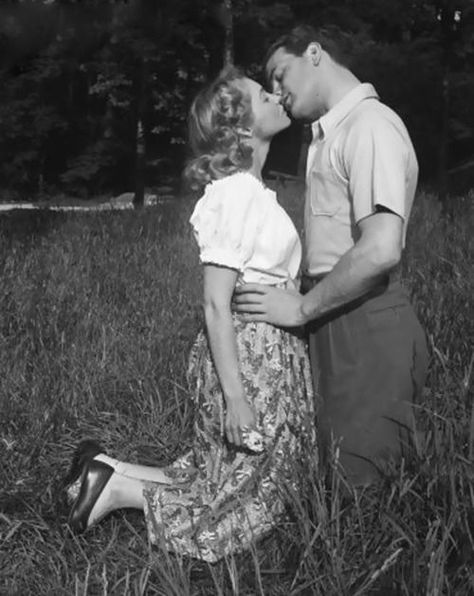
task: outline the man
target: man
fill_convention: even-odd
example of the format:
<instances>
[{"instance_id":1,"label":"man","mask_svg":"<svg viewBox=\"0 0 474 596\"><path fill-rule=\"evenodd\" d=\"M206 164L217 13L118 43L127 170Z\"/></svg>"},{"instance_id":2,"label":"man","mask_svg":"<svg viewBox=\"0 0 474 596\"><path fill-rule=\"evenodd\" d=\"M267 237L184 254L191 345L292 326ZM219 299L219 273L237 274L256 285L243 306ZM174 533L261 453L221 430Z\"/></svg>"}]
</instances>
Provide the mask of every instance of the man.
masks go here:
<instances>
[{"instance_id":1,"label":"man","mask_svg":"<svg viewBox=\"0 0 474 596\"><path fill-rule=\"evenodd\" d=\"M414 431L412 403L424 384L428 360L424 334L413 310L397 278L396 268L400 260L417 181L418 165L408 133L400 118L380 101L372 84L362 84L353 73L340 62L335 44L304 25L279 39L267 54L266 75L286 110L296 119L312 122L313 140L308 151L305 208L305 255L301 293L251 284L240 288L235 297L235 309L245 314L246 320L263 321L282 326L307 325L315 386L323 401L318 424L323 447L336 444L340 463L352 485L367 485L379 479L387 469L387 464L401 459Z\"/></svg>"}]
</instances>

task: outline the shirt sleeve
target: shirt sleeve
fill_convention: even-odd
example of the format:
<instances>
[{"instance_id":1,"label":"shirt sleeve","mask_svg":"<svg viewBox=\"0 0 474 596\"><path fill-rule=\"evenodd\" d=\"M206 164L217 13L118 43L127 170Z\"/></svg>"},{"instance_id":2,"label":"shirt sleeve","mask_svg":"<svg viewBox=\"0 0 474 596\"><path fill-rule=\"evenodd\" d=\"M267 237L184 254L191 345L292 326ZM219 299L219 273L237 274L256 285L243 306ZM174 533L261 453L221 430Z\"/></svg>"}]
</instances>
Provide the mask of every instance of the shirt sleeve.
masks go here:
<instances>
[{"instance_id":1,"label":"shirt sleeve","mask_svg":"<svg viewBox=\"0 0 474 596\"><path fill-rule=\"evenodd\" d=\"M374 213L377 206L382 206L397 214L405 220L408 216L406 194L408 161L411 144L404 136L395 123L379 114L372 114L362 120L351 131L344 146L344 164L348 174L350 195L353 203L354 216L356 222Z\"/></svg>"},{"instance_id":2,"label":"shirt sleeve","mask_svg":"<svg viewBox=\"0 0 474 596\"><path fill-rule=\"evenodd\" d=\"M260 199L256 180L252 180L251 176L235 175L215 182L208 186L204 196L198 204L190 220L200 251L200 261L204 264L214 264L227 267L242 272L254 253L257 236L263 216L262 209L262 203Z\"/></svg>"}]
</instances>

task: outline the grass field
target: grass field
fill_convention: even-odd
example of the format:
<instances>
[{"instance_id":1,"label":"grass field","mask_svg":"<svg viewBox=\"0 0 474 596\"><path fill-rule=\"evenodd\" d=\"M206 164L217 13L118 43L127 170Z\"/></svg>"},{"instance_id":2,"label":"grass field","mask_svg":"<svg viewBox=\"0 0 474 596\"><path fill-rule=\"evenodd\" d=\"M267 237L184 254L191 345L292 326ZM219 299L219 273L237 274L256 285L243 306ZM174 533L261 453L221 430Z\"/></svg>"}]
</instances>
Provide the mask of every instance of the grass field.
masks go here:
<instances>
[{"instance_id":1,"label":"grass field","mask_svg":"<svg viewBox=\"0 0 474 596\"><path fill-rule=\"evenodd\" d=\"M402 272L427 332L431 354L429 382L416 414L423 433L415 458L401 466L392 481L343 501L339 477L334 473L331 486L323 487L309 459L304 464L305 489L291 503L292 520L256 546L255 551L212 566L190 560L181 560L148 545L142 516L134 511L118 512L80 538L72 535L65 524L67 512L59 487L76 443L84 437L98 438L115 458L160 466L178 455L190 443L192 419L185 383L186 354L201 323L200 276L195 247L187 223L193 205L184 200L138 213L61 214L40 212L4 215L0 223L0 596L132 594L161 595L363 595L474 594L474 413L471 381L473 362L473 262L474 196L457 199L455 220L444 221L434 197L420 194L414 211ZM281 187L281 197L299 225L301 208L297 187Z\"/></svg>"}]
</instances>

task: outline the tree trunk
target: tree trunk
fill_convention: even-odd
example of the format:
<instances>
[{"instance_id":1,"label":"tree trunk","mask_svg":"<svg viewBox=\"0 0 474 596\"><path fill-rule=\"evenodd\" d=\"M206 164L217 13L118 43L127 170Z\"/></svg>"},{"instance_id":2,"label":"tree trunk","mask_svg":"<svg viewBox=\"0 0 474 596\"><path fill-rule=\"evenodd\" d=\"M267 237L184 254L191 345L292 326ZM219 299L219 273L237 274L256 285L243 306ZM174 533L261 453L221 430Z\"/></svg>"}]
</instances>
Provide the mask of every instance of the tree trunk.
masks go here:
<instances>
[{"instance_id":1,"label":"tree trunk","mask_svg":"<svg viewBox=\"0 0 474 596\"><path fill-rule=\"evenodd\" d=\"M442 0L438 5L437 18L440 23L443 47L443 69L442 92L442 111L441 134L439 153L439 185L438 196L441 203L443 213L448 216L452 216L452 205L449 199L449 185L447 155L448 157L449 139L450 97L451 70L453 63L455 52L455 45L460 33L460 26L461 12L455 9L453 1L448 0Z\"/></svg>"},{"instance_id":2,"label":"tree trunk","mask_svg":"<svg viewBox=\"0 0 474 596\"><path fill-rule=\"evenodd\" d=\"M223 0L223 24L225 32L224 45L224 54L223 58L224 66L232 65L234 61L234 48L233 29L233 25L232 0Z\"/></svg>"},{"instance_id":3,"label":"tree trunk","mask_svg":"<svg viewBox=\"0 0 474 596\"><path fill-rule=\"evenodd\" d=\"M136 157L135 180L135 191L133 203L136 208L140 208L144 205L145 185L145 171L146 153L144 129L144 122L146 102L145 93L146 89L147 67L146 59L141 58L138 73L139 78L137 87L138 91L136 132Z\"/></svg>"}]
</instances>

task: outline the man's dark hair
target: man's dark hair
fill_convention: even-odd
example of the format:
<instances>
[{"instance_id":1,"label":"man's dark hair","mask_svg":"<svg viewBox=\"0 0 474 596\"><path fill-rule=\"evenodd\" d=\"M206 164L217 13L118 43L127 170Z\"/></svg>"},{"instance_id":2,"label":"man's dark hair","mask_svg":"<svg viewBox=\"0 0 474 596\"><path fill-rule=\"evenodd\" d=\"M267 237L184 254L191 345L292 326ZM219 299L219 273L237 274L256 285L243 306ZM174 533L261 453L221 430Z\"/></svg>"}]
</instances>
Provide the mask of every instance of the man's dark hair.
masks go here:
<instances>
[{"instance_id":1,"label":"man's dark hair","mask_svg":"<svg viewBox=\"0 0 474 596\"><path fill-rule=\"evenodd\" d=\"M333 26L325 28L316 29L309 25L298 25L288 33L281 36L270 46L266 53L264 61L264 68L270 58L277 50L281 48L287 52L296 56L302 56L311 42L317 42L335 61L346 67L348 62L347 49L347 34L345 34L338 28Z\"/></svg>"}]
</instances>

